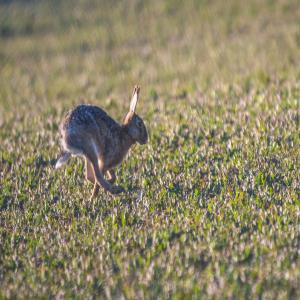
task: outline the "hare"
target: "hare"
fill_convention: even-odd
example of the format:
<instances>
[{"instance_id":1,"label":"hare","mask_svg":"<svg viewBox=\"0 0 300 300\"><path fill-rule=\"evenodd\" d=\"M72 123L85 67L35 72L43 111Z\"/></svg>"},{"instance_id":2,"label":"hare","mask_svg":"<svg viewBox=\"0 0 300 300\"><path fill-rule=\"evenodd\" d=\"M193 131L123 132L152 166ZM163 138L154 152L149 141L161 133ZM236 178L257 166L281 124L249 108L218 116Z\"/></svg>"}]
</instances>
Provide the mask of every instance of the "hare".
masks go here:
<instances>
[{"instance_id":1,"label":"hare","mask_svg":"<svg viewBox=\"0 0 300 300\"><path fill-rule=\"evenodd\" d=\"M114 168L121 163L131 146L137 142L140 144L146 144L148 139L148 135L146 127L143 121L135 112L136 106L139 96L140 86L135 86L133 92L129 111L126 116L122 125L113 120L107 113L100 108L96 106L82 104L67 113L61 124L60 129L62 138L61 142L63 150L55 166L56 169L67 163L71 155L84 157L85 161L85 169L86 179L94 184L93 192L91 198L97 197L99 191L99 187L102 186L104 190L117 195L125 190L120 186L113 185L116 179ZM108 180L104 179L104 175L108 176Z\"/></svg>"}]
</instances>

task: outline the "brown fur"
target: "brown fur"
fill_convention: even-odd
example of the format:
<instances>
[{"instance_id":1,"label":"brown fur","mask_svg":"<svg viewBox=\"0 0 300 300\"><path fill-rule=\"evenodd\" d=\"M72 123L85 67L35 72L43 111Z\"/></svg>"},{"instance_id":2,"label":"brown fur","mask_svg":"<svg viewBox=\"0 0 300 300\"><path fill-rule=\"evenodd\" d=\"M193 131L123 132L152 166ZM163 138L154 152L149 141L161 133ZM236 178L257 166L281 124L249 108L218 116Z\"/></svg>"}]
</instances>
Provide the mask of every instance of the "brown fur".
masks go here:
<instances>
[{"instance_id":1,"label":"brown fur","mask_svg":"<svg viewBox=\"0 0 300 300\"><path fill-rule=\"evenodd\" d=\"M146 128L142 119L134 112L139 93L139 88L135 86L131 103L131 109L127 114L122 125L119 124L106 114L103 110L98 107L89 105L80 105L76 107L67 114L61 125L62 143L65 152L85 157L86 179L94 184L92 197L96 197L99 191L100 185L107 191L113 194L117 194L124 191L123 187L113 185L116 178L114 168L121 163L131 146L137 142L144 144L147 142L148 136ZM108 176L108 180L104 179L104 174Z\"/></svg>"}]
</instances>

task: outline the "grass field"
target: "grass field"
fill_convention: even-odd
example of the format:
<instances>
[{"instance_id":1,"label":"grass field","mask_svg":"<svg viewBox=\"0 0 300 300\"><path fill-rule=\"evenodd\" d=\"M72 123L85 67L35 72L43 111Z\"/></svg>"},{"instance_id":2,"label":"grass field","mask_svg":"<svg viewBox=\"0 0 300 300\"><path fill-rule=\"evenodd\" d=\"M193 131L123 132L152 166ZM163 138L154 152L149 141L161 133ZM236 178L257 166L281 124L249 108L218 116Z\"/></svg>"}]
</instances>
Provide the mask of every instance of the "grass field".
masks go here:
<instances>
[{"instance_id":1,"label":"grass field","mask_svg":"<svg viewBox=\"0 0 300 300\"><path fill-rule=\"evenodd\" d=\"M300 6L297 0L163 1L11 1L0 1L0 298L157 299L223 299L227 298L266 299L300 299L300 136L299 132L300 72ZM55 171L53 166L60 149L58 126L64 114L75 104L87 102L101 106L120 122L127 111L132 88L135 83L141 84L141 98L137 109L149 129L150 139L147 146L135 146L117 172L117 184L124 186L127 192L115 198L102 192L95 201L88 201L93 186L85 182L83 164L80 159L73 159L65 168Z\"/></svg>"}]
</instances>

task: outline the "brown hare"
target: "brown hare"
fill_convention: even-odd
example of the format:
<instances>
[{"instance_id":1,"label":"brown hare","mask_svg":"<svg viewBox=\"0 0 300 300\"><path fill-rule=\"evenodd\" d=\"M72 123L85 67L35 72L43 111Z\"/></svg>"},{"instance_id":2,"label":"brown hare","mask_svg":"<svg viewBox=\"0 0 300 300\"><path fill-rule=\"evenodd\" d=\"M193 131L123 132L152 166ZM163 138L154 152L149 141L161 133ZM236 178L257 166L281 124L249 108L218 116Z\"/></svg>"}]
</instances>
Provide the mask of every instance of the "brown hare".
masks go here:
<instances>
[{"instance_id":1,"label":"brown hare","mask_svg":"<svg viewBox=\"0 0 300 300\"><path fill-rule=\"evenodd\" d=\"M143 121L135 112L136 105L139 97L140 86L135 86L133 92L129 111L126 116L122 125L113 120L107 113L98 107L90 105L79 105L67 113L60 127L62 137L61 142L63 148L63 152L57 162L55 167L59 168L67 162L71 155L80 156L85 159L85 165L86 179L94 184L92 199L98 195L100 185L107 191L114 195L120 193L125 190L120 186L113 185L116 178L114 168L121 163L131 146L137 142L144 145L148 139L148 135L146 127ZM108 176L108 180L104 179L104 175Z\"/></svg>"}]
</instances>

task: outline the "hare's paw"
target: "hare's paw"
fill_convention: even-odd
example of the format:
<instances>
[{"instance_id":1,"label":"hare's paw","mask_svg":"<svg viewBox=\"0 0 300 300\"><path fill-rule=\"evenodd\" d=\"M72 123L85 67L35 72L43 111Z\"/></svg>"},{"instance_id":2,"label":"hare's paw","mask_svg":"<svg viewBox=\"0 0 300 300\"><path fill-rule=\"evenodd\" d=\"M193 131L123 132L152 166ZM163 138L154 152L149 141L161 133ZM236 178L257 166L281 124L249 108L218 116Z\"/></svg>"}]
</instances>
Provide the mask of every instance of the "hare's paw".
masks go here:
<instances>
[{"instance_id":1,"label":"hare's paw","mask_svg":"<svg viewBox=\"0 0 300 300\"><path fill-rule=\"evenodd\" d=\"M125 190L123 187L119 186L112 186L111 190L110 191L112 194L117 195L115 194L119 194L126 191Z\"/></svg>"}]
</instances>

